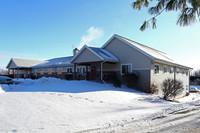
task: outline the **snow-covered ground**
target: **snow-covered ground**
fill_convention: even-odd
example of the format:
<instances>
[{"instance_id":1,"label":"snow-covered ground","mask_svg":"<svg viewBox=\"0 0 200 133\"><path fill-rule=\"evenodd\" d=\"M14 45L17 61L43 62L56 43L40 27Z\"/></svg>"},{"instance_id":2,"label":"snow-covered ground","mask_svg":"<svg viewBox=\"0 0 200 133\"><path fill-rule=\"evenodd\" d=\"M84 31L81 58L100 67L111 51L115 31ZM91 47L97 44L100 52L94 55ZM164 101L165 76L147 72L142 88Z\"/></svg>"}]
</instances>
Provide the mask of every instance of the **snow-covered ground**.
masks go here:
<instances>
[{"instance_id":1,"label":"snow-covered ground","mask_svg":"<svg viewBox=\"0 0 200 133\"><path fill-rule=\"evenodd\" d=\"M0 85L0 132L50 132L54 133L59 132L75 132L84 131L97 128L103 128L122 124L139 120L143 120L147 118L160 116L169 114L171 112L185 108L191 109L200 104L200 95L192 92L189 96L177 100L180 102L172 102L166 101L157 96L148 94L124 87L120 88L116 88L109 84L102 84L94 82L84 81L69 81L52 78L42 78L37 80L24 79L20 79L21 83L16 85Z\"/></svg>"}]
</instances>

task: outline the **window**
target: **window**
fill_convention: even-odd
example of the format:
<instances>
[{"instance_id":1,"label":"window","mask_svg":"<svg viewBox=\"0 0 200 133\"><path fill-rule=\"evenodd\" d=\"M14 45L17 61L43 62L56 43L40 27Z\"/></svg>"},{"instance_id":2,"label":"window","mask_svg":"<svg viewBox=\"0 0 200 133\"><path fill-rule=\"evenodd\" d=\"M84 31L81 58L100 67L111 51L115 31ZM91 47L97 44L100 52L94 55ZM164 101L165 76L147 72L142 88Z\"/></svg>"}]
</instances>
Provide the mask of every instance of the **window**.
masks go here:
<instances>
[{"instance_id":1,"label":"window","mask_svg":"<svg viewBox=\"0 0 200 133\"><path fill-rule=\"evenodd\" d=\"M70 68L67 68L67 73L70 73Z\"/></svg>"},{"instance_id":2,"label":"window","mask_svg":"<svg viewBox=\"0 0 200 133\"><path fill-rule=\"evenodd\" d=\"M186 70L186 74L188 77L188 70Z\"/></svg>"},{"instance_id":3,"label":"window","mask_svg":"<svg viewBox=\"0 0 200 133\"><path fill-rule=\"evenodd\" d=\"M80 71L82 74L85 73L85 68L80 68Z\"/></svg>"},{"instance_id":4,"label":"window","mask_svg":"<svg viewBox=\"0 0 200 133\"><path fill-rule=\"evenodd\" d=\"M158 74L159 72L159 65L155 65L154 68L154 74Z\"/></svg>"},{"instance_id":5,"label":"window","mask_svg":"<svg viewBox=\"0 0 200 133\"><path fill-rule=\"evenodd\" d=\"M174 68L172 67L170 67L170 73L173 73L174 72Z\"/></svg>"},{"instance_id":6,"label":"window","mask_svg":"<svg viewBox=\"0 0 200 133\"><path fill-rule=\"evenodd\" d=\"M182 74L185 74L185 70L183 68L182 70Z\"/></svg>"},{"instance_id":7,"label":"window","mask_svg":"<svg viewBox=\"0 0 200 133\"><path fill-rule=\"evenodd\" d=\"M52 69L48 69L48 74L52 74Z\"/></svg>"},{"instance_id":8,"label":"window","mask_svg":"<svg viewBox=\"0 0 200 133\"><path fill-rule=\"evenodd\" d=\"M43 75L44 74L44 70L40 70L40 74Z\"/></svg>"},{"instance_id":9,"label":"window","mask_svg":"<svg viewBox=\"0 0 200 133\"><path fill-rule=\"evenodd\" d=\"M72 68L67 68L67 73L72 73Z\"/></svg>"},{"instance_id":10,"label":"window","mask_svg":"<svg viewBox=\"0 0 200 133\"><path fill-rule=\"evenodd\" d=\"M72 73L72 68L70 68L70 73Z\"/></svg>"},{"instance_id":11,"label":"window","mask_svg":"<svg viewBox=\"0 0 200 133\"><path fill-rule=\"evenodd\" d=\"M163 67L163 72L166 73L167 73L168 69L167 71L168 67L166 66Z\"/></svg>"},{"instance_id":12,"label":"window","mask_svg":"<svg viewBox=\"0 0 200 133\"><path fill-rule=\"evenodd\" d=\"M177 68L176 71L178 74L180 72L179 68Z\"/></svg>"},{"instance_id":13,"label":"window","mask_svg":"<svg viewBox=\"0 0 200 133\"><path fill-rule=\"evenodd\" d=\"M58 74L62 74L62 68L58 68L57 71Z\"/></svg>"},{"instance_id":14,"label":"window","mask_svg":"<svg viewBox=\"0 0 200 133\"><path fill-rule=\"evenodd\" d=\"M80 68L77 68L77 71L75 72L79 73L80 72Z\"/></svg>"},{"instance_id":15,"label":"window","mask_svg":"<svg viewBox=\"0 0 200 133\"><path fill-rule=\"evenodd\" d=\"M122 64L121 70L121 74L131 73L132 69L131 65L132 66L131 64Z\"/></svg>"}]
</instances>

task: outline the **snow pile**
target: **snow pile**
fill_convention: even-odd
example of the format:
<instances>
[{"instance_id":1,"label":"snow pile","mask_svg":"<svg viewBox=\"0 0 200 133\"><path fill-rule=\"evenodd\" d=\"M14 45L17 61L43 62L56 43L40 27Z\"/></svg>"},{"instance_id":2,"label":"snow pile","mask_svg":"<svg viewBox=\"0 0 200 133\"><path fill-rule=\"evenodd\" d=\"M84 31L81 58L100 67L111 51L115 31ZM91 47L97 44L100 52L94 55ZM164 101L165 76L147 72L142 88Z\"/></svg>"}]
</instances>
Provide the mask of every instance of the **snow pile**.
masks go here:
<instances>
[{"instance_id":1,"label":"snow pile","mask_svg":"<svg viewBox=\"0 0 200 133\"><path fill-rule=\"evenodd\" d=\"M7 85L1 86L2 90L7 92L0 94L0 132L72 132L77 132L90 129L110 127L110 126L123 124L129 122L131 122L169 113L182 108L191 108L196 104L200 104L200 100L197 94L192 94L186 99L179 99L180 103L166 101L157 96L151 95L124 87L120 88L116 88L109 84L102 84L94 82L84 81L69 81L52 78L43 78L36 80L28 80L20 79L21 83L17 85ZM195 100L191 99L195 97ZM194 101L196 103L191 104Z\"/></svg>"}]
</instances>

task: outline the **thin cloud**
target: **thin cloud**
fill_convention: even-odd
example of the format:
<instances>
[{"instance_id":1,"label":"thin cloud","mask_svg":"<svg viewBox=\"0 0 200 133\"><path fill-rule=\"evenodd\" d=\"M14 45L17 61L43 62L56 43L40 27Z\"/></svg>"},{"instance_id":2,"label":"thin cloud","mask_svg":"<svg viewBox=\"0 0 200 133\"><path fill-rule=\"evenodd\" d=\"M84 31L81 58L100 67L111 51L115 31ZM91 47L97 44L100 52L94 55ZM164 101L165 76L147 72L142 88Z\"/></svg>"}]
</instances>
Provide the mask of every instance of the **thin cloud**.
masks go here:
<instances>
[{"instance_id":1,"label":"thin cloud","mask_svg":"<svg viewBox=\"0 0 200 133\"><path fill-rule=\"evenodd\" d=\"M86 34L85 34L81 37L81 41L78 47L78 49L79 49L86 44L90 44L95 41L96 41L101 38L104 34L104 33L103 29L102 29L98 27L91 26L86 32Z\"/></svg>"}]
</instances>

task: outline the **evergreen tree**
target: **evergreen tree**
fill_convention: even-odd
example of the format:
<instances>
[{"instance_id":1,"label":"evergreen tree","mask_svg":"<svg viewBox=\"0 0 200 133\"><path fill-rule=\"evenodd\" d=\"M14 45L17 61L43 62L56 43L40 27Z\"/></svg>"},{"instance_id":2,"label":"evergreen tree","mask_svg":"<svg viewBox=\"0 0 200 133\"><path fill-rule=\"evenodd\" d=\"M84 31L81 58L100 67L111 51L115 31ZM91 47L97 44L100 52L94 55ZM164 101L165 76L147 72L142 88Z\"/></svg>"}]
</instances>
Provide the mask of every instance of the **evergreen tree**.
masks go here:
<instances>
[{"instance_id":1,"label":"evergreen tree","mask_svg":"<svg viewBox=\"0 0 200 133\"><path fill-rule=\"evenodd\" d=\"M141 31L143 31L147 28L150 27L150 23L151 21L152 28L155 29L156 27L156 17L161 14L165 11L179 11L180 13L180 15L177 21L177 24L181 26L187 26L193 23L197 20L198 21L200 21L200 0L157 0L157 4L154 6L149 8L148 13L153 16L151 19L144 21L143 25L140 28ZM137 1L133 2L133 9L140 10L141 10L142 7L147 7L149 6L149 2L153 2L153 0L135 0Z\"/></svg>"}]
</instances>

